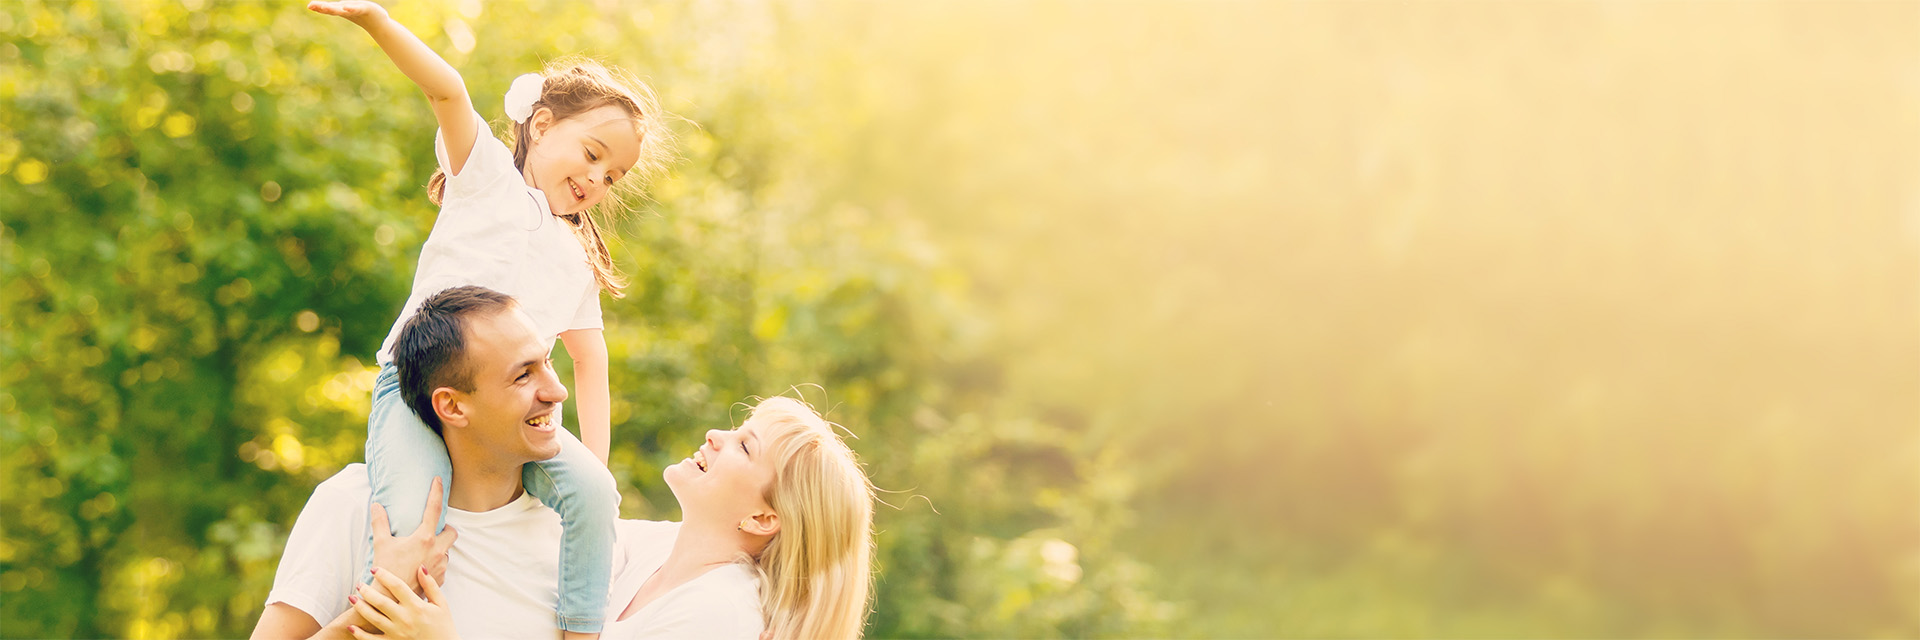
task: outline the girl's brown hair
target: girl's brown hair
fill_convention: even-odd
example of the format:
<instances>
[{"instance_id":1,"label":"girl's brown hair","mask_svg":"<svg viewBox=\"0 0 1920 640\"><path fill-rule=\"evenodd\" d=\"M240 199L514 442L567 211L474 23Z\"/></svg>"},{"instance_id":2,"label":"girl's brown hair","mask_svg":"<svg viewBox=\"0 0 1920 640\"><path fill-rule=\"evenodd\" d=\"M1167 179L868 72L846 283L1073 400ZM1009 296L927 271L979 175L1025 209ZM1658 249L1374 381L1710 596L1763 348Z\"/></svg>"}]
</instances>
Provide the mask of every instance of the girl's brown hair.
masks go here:
<instances>
[{"instance_id":1,"label":"girl's brown hair","mask_svg":"<svg viewBox=\"0 0 1920 640\"><path fill-rule=\"evenodd\" d=\"M555 121L572 118L607 105L615 105L627 111L640 141L639 159L602 203L587 211L561 217L569 222L588 255L588 261L601 288L616 298L623 297L626 281L614 264L600 228L602 217L624 208L629 198L641 196L641 186L664 169L671 157L672 136L651 87L629 73L584 57L567 57L548 62L543 73L545 78L540 96L533 104L535 112L543 108L551 111ZM511 126L507 144L512 148L515 168L524 172L529 146L521 142L530 138L531 117ZM441 205L446 179L443 169L436 168L428 184L430 202Z\"/></svg>"}]
</instances>

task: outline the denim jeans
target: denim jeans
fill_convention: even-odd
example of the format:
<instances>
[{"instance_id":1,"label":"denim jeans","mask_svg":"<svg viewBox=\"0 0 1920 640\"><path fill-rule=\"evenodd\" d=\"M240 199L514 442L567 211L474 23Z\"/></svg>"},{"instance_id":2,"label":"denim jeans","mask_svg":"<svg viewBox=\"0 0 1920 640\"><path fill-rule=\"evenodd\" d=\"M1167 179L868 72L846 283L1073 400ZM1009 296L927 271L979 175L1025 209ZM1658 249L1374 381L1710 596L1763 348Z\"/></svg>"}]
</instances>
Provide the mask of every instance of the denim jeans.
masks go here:
<instances>
[{"instance_id":1,"label":"denim jeans","mask_svg":"<svg viewBox=\"0 0 1920 640\"><path fill-rule=\"evenodd\" d=\"M556 627L569 631L592 633L601 632L608 595L615 530L620 495L610 472L579 440L562 426L556 431L562 450L552 459L523 465L523 487L561 517L563 527L559 564L559 600L556 612ZM413 412L401 394L396 367L383 363L375 383L369 417L366 456L373 501L386 507L392 535L408 535L420 525L433 478L440 478L444 488L441 516L435 527L436 533L445 527L445 499L450 494L452 469L444 441ZM360 580L370 579L372 556L370 545Z\"/></svg>"}]
</instances>

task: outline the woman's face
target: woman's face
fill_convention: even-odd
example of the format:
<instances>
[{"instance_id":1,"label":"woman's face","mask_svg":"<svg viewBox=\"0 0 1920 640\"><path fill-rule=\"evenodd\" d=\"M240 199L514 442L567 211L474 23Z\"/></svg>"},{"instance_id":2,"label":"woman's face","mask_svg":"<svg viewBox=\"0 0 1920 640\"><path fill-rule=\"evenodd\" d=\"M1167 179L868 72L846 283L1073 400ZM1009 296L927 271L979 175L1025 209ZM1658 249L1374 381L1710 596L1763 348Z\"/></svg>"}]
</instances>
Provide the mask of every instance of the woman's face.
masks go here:
<instances>
[{"instance_id":1,"label":"woman's face","mask_svg":"<svg viewBox=\"0 0 1920 640\"><path fill-rule=\"evenodd\" d=\"M681 505L684 519L713 518L717 520L738 520L762 511L771 511L763 498L775 475L775 462L765 450L760 429L752 420L732 430L710 430L704 443L693 455L666 469L662 475Z\"/></svg>"},{"instance_id":2,"label":"woman's face","mask_svg":"<svg viewBox=\"0 0 1920 640\"><path fill-rule=\"evenodd\" d=\"M554 215L568 215L585 211L603 200L616 182L631 169L639 157L640 139L634 128L632 118L619 106L605 105L564 120L553 120L551 111L543 108L534 114L533 132L523 173L529 185L543 191Z\"/></svg>"}]
</instances>

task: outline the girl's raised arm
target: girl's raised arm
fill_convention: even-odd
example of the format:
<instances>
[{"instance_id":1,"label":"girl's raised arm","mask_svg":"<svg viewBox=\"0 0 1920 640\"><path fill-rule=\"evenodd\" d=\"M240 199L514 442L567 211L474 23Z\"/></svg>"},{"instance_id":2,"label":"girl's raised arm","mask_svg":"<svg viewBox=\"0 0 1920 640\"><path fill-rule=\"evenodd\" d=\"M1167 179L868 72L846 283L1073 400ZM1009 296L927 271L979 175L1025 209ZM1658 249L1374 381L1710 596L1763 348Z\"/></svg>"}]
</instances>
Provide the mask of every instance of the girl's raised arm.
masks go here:
<instances>
[{"instance_id":1,"label":"girl's raised arm","mask_svg":"<svg viewBox=\"0 0 1920 640\"><path fill-rule=\"evenodd\" d=\"M441 130L450 166L445 167L450 175L458 175L470 155L477 131L472 104L460 74L403 26L392 19L381 5L362 0L324 1L316 0L306 5L310 11L345 18L365 30L403 73L415 82L426 94Z\"/></svg>"}]
</instances>

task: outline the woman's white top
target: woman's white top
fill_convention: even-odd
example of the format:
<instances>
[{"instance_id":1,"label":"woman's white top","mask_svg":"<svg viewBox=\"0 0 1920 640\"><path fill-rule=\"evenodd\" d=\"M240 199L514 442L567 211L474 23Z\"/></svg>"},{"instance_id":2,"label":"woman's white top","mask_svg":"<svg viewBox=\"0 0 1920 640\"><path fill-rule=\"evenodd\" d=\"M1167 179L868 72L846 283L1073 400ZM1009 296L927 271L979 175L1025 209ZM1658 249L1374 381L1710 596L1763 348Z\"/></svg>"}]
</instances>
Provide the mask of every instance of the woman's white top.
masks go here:
<instances>
[{"instance_id":1,"label":"woman's white top","mask_svg":"<svg viewBox=\"0 0 1920 640\"><path fill-rule=\"evenodd\" d=\"M514 297L523 311L532 318L545 345L567 330L603 328L598 286L586 256L569 223L553 215L543 192L527 185L505 144L493 136L485 120L475 111L475 138L470 155L458 176L452 173L441 131L435 134L435 151L442 170L448 172L440 213L421 251L409 298L377 355L378 363L389 364L398 334L425 298L453 286L480 285Z\"/></svg>"},{"instance_id":2,"label":"woman's white top","mask_svg":"<svg viewBox=\"0 0 1920 640\"><path fill-rule=\"evenodd\" d=\"M619 539L602 640L615 640L699 638L757 640L764 628L760 608L759 580L752 570L737 563L715 568L659 596L623 620L619 618L647 580L662 566L677 536L680 523L621 519L616 525Z\"/></svg>"}]
</instances>

